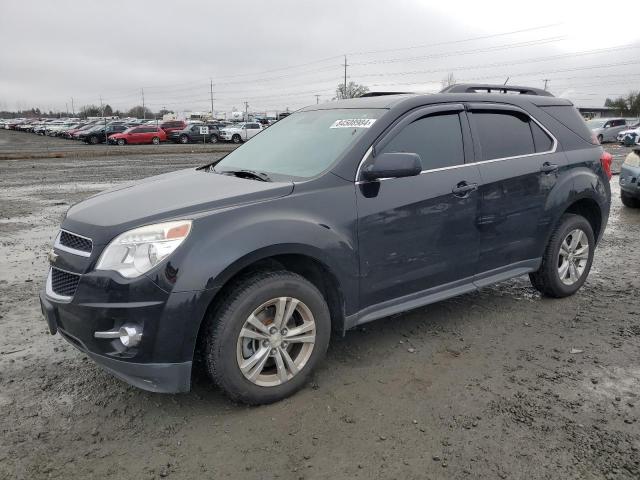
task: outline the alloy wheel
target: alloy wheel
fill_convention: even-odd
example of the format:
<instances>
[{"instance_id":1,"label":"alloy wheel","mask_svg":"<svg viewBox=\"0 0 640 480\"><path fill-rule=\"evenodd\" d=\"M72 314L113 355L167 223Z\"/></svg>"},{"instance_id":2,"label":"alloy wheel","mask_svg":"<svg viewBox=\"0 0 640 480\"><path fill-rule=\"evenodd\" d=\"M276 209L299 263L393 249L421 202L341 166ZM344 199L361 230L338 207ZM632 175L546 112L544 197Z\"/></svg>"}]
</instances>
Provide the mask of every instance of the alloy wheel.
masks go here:
<instances>
[{"instance_id":1,"label":"alloy wheel","mask_svg":"<svg viewBox=\"0 0 640 480\"><path fill-rule=\"evenodd\" d=\"M580 229L575 229L568 233L561 244L558 257L558 275L563 284L570 286L576 283L582 276L588 263L590 246L588 238L584 231Z\"/></svg>"},{"instance_id":2,"label":"alloy wheel","mask_svg":"<svg viewBox=\"0 0 640 480\"><path fill-rule=\"evenodd\" d=\"M280 385L290 380L304 368L314 349L316 337L316 324L312 311L301 301L292 297L279 297L267 301L254 310L245 322L240 332L237 343L237 364L246 379L257 385L268 387Z\"/></svg>"}]
</instances>

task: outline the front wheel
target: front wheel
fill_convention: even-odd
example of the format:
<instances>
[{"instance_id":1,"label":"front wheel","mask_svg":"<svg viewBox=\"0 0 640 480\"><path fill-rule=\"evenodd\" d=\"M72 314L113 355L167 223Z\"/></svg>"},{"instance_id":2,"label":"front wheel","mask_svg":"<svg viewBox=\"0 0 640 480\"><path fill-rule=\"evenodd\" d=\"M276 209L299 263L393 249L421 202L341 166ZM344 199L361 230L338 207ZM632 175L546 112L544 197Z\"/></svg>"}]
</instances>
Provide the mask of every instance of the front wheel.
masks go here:
<instances>
[{"instance_id":1,"label":"front wheel","mask_svg":"<svg viewBox=\"0 0 640 480\"><path fill-rule=\"evenodd\" d=\"M595 247L595 238L591 225L584 217L573 214L566 214L561 217L559 224L552 235L544 253L541 265L538 271L530 274L530 279L534 287L544 295L551 297L560 298L572 295L584 284L591 268Z\"/></svg>"},{"instance_id":2,"label":"front wheel","mask_svg":"<svg viewBox=\"0 0 640 480\"><path fill-rule=\"evenodd\" d=\"M160 141L159 137L153 137L152 140L152 144L157 145L159 145Z\"/></svg>"},{"instance_id":3,"label":"front wheel","mask_svg":"<svg viewBox=\"0 0 640 480\"><path fill-rule=\"evenodd\" d=\"M124 139L120 138L121 139L117 139L117 145L122 146L126 144L126 141Z\"/></svg>"},{"instance_id":4,"label":"front wheel","mask_svg":"<svg viewBox=\"0 0 640 480\"><path fill-rule=\"evenodd\" d=\"M91 136L89 140L89 143L93 145L94 145L98 144L99 140L98 137L95 136Z\"/></svg>"},{"instance_id":5,"label":"front wheel","mask_svg":"<svg viewBox=\"0 0 640 480\"><path fill-rule=\"evenodd\" d=\"M603 143L603 135L601 134L600 133L597 137L598 142L601 144Z\"/></svg>"},{"instance_id":6,"label":"front wheel","mask_svg":"<svg viewBox=\"0 0 640 480\"><path fill-rule=\"evenodd\" d=\"M210 377L221 390L234 400L253 405L271 403L288 397L304 386L314 368L323 357L329 344L331 325L329 311L324 298L315 286L299 275L286 271L258 272L236 283L210 316L205 334L205 365Z\"/></svg>"},{"instance_id":7,"label":"front wheel","mask_svg":"<svg viewBox=\"0 0 640 480\"><path fill-rule=\"evenodd\" d=\"M232 141L233 143L237 144L241 143L242 140L240 135L239 134L235 134L234 136L233 134Z\"/></svg>"},{"instance_id":8,"label":"front wheel","mask_svg":"<svg viewBox=\"0 0 640 480\"><path fill-rule=\"evenodd\" d=\"M189 138L185 135L181 135L183 136L180 136L180 143L185 144L187 144L189 142Z\"/></svg>"}]
</instances>

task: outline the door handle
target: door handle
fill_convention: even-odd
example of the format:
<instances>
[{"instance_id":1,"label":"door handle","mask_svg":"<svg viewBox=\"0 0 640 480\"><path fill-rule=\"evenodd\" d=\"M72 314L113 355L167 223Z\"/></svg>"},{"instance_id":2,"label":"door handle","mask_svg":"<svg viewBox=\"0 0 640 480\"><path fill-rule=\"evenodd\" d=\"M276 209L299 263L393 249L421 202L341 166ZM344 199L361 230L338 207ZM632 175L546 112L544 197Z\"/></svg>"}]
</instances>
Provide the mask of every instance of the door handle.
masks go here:
<instances>
[{"instance_id":1,"label":"door handle","mask_svg":"<svg viewBox=\"0 0 640 480\"><path fill-rule=\"evenodd\" d=\"M558 170L559 166L556 164L552 164L549 162L544 162L540 169L541 172L546 174L554 172Z\"/></svg>"},{"instance_id":2,"label":"door handle","mask_svg":"<svg viewBox=\"0 0 640 480\"><path fill-rule=\"evenodd\" d=\"M462 198L466 197L473 191L478 190L478 183L469 183L465 181L460 181L452 190L453 195Z\"/></svg>"}]
</instances>

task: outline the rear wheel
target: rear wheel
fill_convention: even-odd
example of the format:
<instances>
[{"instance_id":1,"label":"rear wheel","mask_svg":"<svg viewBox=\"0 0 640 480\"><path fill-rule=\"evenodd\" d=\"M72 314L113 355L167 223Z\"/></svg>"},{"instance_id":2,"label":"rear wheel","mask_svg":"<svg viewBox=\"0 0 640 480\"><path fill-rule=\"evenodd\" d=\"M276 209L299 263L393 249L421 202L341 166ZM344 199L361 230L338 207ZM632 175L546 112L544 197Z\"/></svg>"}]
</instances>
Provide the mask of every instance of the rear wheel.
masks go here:
<instances>
[{"instance_id":1,"label":"rear wheel","mask_svg":"<svg viewBox=\"0 0 640 480\"><path fill-rule=\"evenodd\" d=\"M153 137L152 140L152 144L157 145L159 145L160 141L159 137Z\"/></svg>"},{"instance_id":2,"label":"rear wheel","mask_svg":"<svg viewBox=\"0 0 640 480\"><path fill-rule=\"evenodd\" d=\"M185 135L181 135L179 141L180 139L180 143L185 144L187 144L189 142L189 138Z\"/></svg>"},{"instance_id":3,"label":"rear wheel","mask_svg":"<svg viewBox=\"0 0 640 480\"><path fill-rule=\"evenodd\" d=\"M91 136L89 139L89 143L93 145L95 145L99 143L99 140L97 136Z\"/></svg>"},{"instance_id":4,"label":"rear wheel","mask_svg":"<svg viewBox=\"0 0 640 480\"><path fill-rule=\"evenodd\" d=\"M217 143L218 143L218 139L217 135L214 134L210 136L210 143L214 144Z\"/></svg>"},{"instance_id":5,"label":"rear wheel","mask_svg":"<svg viewBox=\"0 0 640 480\"><path fill-rule=\"evenodd\" d=\"M538 271L530 274L530 279L534 287L544 295L559 298L565 297L574 294L585 282L592 264L595 246L595 237L590 223L582 216L571 214L566 214L561 217L559 224L550 239L544 253L541 265Z\"/></svg>"},{"instance_id":6,"label":"rear wheel","mask_svg":"<svg viewBox=\"0 0 640 480\"><path fill-rule=\"evenodd\" d=\"M621 200L623 204L627 207L632 208L640 208L640 199L630 196L624 193L621 193Z\"/></svg>"},{"instance_id":7,"label":"rear wheel","mask_svg":"<svg viewBox=\"0 0 640 480\"><path fill-rule=\"evenodd\" d=\"M258 272L236 283L209 318L205 336L205 366L212 380L230 397L234 400L249 404L260 404L271 403L287 397L303 387L312 371L327 351L331 329L329 311L323 296L315 286L299 275L286 271Z\"/></svg>"}]
</instances>

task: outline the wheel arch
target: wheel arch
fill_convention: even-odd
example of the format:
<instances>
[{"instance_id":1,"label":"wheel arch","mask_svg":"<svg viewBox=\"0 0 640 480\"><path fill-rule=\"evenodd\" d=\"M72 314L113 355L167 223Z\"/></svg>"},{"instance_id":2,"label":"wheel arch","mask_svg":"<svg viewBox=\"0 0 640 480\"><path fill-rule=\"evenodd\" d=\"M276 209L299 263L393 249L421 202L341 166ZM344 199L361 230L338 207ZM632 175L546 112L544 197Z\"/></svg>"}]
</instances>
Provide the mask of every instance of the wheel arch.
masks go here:
<instances>
[{"instance_id":1,"label":"wheel arch","mask_svg":"<svg viewBox=\"0 0 640 480\"><path fill-rule=\"evenodd\" d=\"M315 252L307 246L289 245L280 245L255 251L238 259L230 265L216 277L217 288L209 301L203 317L199 321L198 330L193 353L193 359L197 362L201 359L204 336L208 319L215 315L216 310L228 291L243 278L257 271L272 270L288 270L298 274L316 286L325 299L329 308L331 321L332 331L344 335L345 323L345 311L344 294L338 278L333 269L323 260L319 252Z\"/></svg>"}]
</instances>

